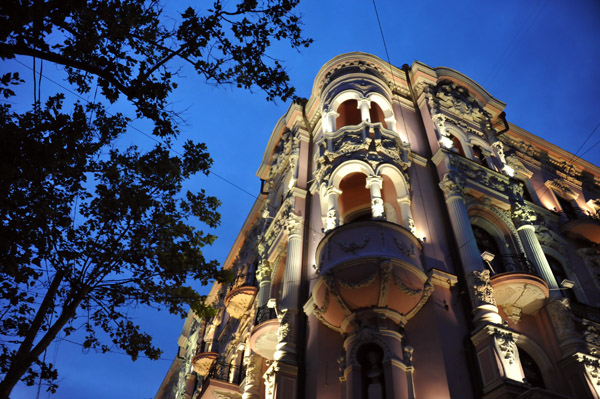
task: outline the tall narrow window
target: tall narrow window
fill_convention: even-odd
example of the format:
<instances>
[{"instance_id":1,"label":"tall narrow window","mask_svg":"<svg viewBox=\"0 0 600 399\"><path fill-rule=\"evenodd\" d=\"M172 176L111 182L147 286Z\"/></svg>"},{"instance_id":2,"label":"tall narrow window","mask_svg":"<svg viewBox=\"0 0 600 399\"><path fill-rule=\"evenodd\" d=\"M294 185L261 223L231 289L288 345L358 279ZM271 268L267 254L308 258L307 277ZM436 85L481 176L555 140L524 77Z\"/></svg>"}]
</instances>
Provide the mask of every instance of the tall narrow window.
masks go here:
<instances>
[{"instance_id":1,"label":"tall narrow window","mask_svg":"<svg viewBox=\"0 0 600 399\"><path fill-rule=\"evenodd\" d=\"M464 150L460 141L456 136L452 135L451 135L453 146L453 151L460 155L464 157L466 155L465 154Z\"/></svg>"},{"instance_id":2,"label":"tall narrow window","mask_svg":"<svg viewBox=\"0 0 600 399\"><path fill-rule=\"evenodd\" d=\"M481 253L486 252L486 251L494 254L494 259L489 263L492 268L492 273L496 274L503 273L507 271L498 245L496 241L493 236L484 229L476 225L472 225L473 230L476 240L477 246Z\"/></svg>"},{"instance_id":3,"label":"tall narrow window","mask_svg":"<svg viewBox=\"0 0 600 399\"><path fill-rule=\"evenodd\" d=\"M564 214L571 220L577 219L577 215L574 207L572 203L568 200L559 196L557 196L558 201L560 206L561 207Z\"/></svg>"},{"instance_id":4,"label":"tall narrow window","mask_svg":"<svg viewBox=\"0 0 600 399\"><path fill-rule=\"evenodd\" d=\"M566 273L560 261L550 255L545 254L547 260L558 285L560 286L562 281L568 278ZM570 288L566 289L561 287L560 292L563 297L568 298L573 301L576 300L573 290Z\"/></svg>"},{"instance_id":5,"label":"tall narrow window","mask_svg":"<svg viewBox=\"0 0 600 399\"><path fill-rule=\"evenodd\" d=\"M472 147L473 151L473 156L474 156L473 160L478 163L484 166L489 167L488 163L482 150L480 146L475 145Z\"/></svg>"}]
</instances>

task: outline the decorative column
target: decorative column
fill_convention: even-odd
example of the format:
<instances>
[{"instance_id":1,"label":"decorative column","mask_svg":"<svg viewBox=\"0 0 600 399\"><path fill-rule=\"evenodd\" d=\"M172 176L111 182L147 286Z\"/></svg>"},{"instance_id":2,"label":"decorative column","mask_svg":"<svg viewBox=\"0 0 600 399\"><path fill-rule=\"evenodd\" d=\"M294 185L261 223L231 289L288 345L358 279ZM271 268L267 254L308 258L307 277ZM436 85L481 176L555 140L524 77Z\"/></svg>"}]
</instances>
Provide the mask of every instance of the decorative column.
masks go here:
<instances>
[{"instance_id":1,"label":"decorative column","mask_svg":"<svg viewBox=\"0 0 600 399\"><path fill-rule=\"evenodd\" d=\"M358 108L360 109L361 115L361 120L364 122L370 122L370 106L371 100L367 98L363 98L358 100Z\"/></svg>"},{"instance_id":2,"label":"decorative column","mask_svg":"<svg viewBox=\"0 0 600 399\"><path fill-rule=\"evenodd\" d=\"M549 288L555 290L550 292L550 298L557 298L561 296L557 289L559 288L545 255L535 233L535 228L532 223L537 217L534 211L523 202L513 202L512 207L512 216L517 226L517 230L527 257L533 264L539 276L543 278L548 284ZM523 187L518 185L520 191ZM513 189L518 186L513 184Z\"/></svg>"},{"instance_id":3,"label":"decorative column","mask_svg":"<svg viewBox=\"0 0 600 399\"><path fill-rule=\"evenodd\" d=\"M383 179L381 176L368 176L366 179L366 188L370 189L371 199L371 205L372 215L373 219L384 219L384 207L383 200L381 194Z\"/></svg>"},{"instance_id":4,"label":"decorative column","mask_svg":"<svg viewBox=\"0 0 600 399\"><path fill-rule=\"evenodd\" d=\"M405 197L397 200L400 208L402 220L402 225L412 233L416 236L416 230L413 218L412 219L411 202L408 195Z\"/></svg>"},{"instance_id":5,"label":"decorative column","mask_svg":"<svg viewBox=\"0 0 600 399\"><path fill-rule=\"evenodd\" d=\"M327 196L328 208L326 221L325 232L331 231L332 230L339 226L338 198L342 191L335 187L331 186L327 188L326 194Z\"/></svg>"},{"instance_id":6,"label":"decorative column","mask_svg":"<svg viewBox=\"0 0 600 399\"><path fill-rule=\"evenodd\" d=\"M484 270L483 261L474 236L463 195L463 183L459 176L448 173L440 183L440 187L444 193L453 230L456 238L464 272L467 277L474 315L474 323L489 323L502 324L502 319L498 313L493 294L493 290L489 282L489 270Z\"/></svg>"},{"instance_id":7,"label":"decorative column","mask_svg":"<svg viewBox=\"0 0 600 399\"><path fill-rule=\"evenodd\" d=\"M337 112L333 111L324 111L323 114L323 131L326 132L332 132L336 130L336 119L339 115Z\"/></svg>"},{"instance_id":8,"label":"decorative column","mask_svg":"<svg viewBox=\"0 0 600 399\"><path fill-rule=\"evenodd\" d=\"M244 363L246 367L246 372L244 381L242 399L260 399L260 392L262 357L254 353L252 353L244 358Z\"/></svg>"},{"instance_id":9,"label":"decorative column","mask_svg":"<svg viewBox=\"0 0 600 399\"><path fill-rule=\"evenodd\" d=\"M274 355L275 360L292 364L296 364L296 355L295 332L296 316L298 312L298 293L301 277L302 245L302 218L292 213L287 220L286 228L288 232L288 239L286 263L286 267L284 273L282 297L278 318L280 322L278 333L278 340L277 349Z\"/></svg>"},{"instance_id":10,"label":"decorative column","mask_svg":"<svg viewBox=\"0 0 600 399\"><path fill-rule=\"evenodd\" d=\"M257 269L256 274L257 279L259 282L258 303L258 307L260 308L265 306L270 296L271 282L271 278L272 266L268 260L262 259Z\"/></svg>"}]
</instances>

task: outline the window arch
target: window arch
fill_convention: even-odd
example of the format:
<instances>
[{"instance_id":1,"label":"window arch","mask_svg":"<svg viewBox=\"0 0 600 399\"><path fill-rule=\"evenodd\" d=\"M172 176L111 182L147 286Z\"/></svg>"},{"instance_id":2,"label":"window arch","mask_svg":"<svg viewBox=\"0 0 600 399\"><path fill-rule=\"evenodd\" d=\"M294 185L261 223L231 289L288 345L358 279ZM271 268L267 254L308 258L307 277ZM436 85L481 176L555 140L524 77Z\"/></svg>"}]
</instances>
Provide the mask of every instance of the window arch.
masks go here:
<instances>
[{"instance_id":1,"label":"window arch","mask_svg":"<svg viewBox=\"0 0 600 399\"><path fill-rule=\"evenodd\" d=\"M520 360L524 376L526 382L534 387L544 388L545 390L546 386L543 379L543 375L540 368L532 356L525 350L517 345Z\"/></svg>"}]
</instances>

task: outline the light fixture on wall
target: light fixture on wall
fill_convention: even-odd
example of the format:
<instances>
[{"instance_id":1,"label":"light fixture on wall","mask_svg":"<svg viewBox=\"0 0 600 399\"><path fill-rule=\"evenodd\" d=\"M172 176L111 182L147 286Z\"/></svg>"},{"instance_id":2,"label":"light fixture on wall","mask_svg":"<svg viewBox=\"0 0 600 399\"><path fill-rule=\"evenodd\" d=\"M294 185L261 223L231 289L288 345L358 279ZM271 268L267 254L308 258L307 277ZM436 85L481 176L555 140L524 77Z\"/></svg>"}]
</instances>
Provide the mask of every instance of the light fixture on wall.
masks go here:
<instances>
[{"instance_id":1,"label":"light fixture on wall","mask_svg":"<svg viewBox=\"0 0 600 399\"><path fill-rule=\"evenodd\" d=\"M491 264L495 257L495 254L492 253L488 251L484 251L481 255L482 259L485 261L489 268L494 274L496 273L493 268Z\"/></svg>"}]
</instances>

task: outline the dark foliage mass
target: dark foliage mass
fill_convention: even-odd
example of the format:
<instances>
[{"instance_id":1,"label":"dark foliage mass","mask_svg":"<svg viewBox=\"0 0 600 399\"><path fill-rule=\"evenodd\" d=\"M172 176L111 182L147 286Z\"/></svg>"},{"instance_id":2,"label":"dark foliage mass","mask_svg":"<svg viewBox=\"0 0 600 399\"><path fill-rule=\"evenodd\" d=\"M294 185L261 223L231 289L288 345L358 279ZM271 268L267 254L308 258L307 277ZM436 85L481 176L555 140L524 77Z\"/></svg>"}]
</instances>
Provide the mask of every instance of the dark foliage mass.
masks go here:
<instances>
[{"instance_id":1,"label":"dark foliage mass","mask_svg":"<svg viewBox=\"0 0 600 399\"><path fill-rule=\"evenodd\" d=\"M37 97L28 112L16 112L8 103L0 106L0 368L0 398L7 398L19 379L31 385L40 378L48 381L51 391L56 389L57 370L40 359L45 349L59 334L68 336L77 329L85 330L84 347L105 351L116 345L135 359L141 354L156 359L161 355L149 336L127 317L127 307L139 304L162 308L183 316L189 306L202 316L211 310L190 283L228 279L216 262L204 259L201 248L212 243L216 237L197 228L199 221L209 229L219 225L218 200L203 192L182 192L184 181L198 172L208 174L211 161L205 145L187 141L178 152L170 148L178 136L177 117L167 103L178 82L177 68L187 63L209 83L263 90L269 100L291 98L294 91L281 64L266 54L272 41L285 40L295 49L311 44L303 36L294 10L298 0L276 0L215 2L206 10L188 8L174 17L165 15L158 2L137 0L45 0L4 0L0 6L0 58L30 57L63 67L74 90L81 94L99 91L97 102L70 102L60 93L45 99ZM117 144L133 117L152 121L153 133L163 144L145 152L133 147L122 149ZM15 96L15 85L23 83L23 77L12 71L0 76L0 95L23 102ZM106 105L123 100L133 106L132 115L108 114Z\"/></svg>"}]
</instances>

